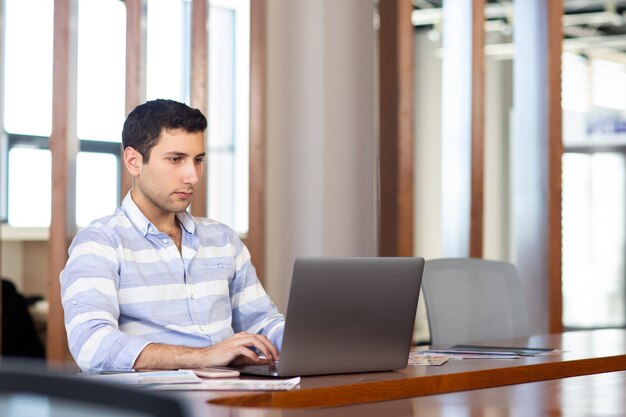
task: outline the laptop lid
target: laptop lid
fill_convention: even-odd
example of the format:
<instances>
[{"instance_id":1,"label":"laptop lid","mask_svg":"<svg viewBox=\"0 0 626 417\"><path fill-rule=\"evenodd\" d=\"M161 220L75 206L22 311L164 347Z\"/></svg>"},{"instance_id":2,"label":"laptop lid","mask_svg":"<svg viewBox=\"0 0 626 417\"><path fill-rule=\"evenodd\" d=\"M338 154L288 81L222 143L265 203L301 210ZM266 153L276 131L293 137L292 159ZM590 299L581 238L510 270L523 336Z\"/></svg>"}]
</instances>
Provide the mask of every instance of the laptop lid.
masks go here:
<instances>
[{"instance_id":1,"label":"laptop lid","mask_svg":"<svg viewBox=\"0 0 626 417\"><path fill-rule=\"evenodd\" d=\"M279 364L274 376L293 376L382 371L406 368L411 343L424 263L423 258L386 258L382 257L356 258L323 257L319 258L299 258L295 260L287 311L287 316Z\"/></svg>"}]
</instances>

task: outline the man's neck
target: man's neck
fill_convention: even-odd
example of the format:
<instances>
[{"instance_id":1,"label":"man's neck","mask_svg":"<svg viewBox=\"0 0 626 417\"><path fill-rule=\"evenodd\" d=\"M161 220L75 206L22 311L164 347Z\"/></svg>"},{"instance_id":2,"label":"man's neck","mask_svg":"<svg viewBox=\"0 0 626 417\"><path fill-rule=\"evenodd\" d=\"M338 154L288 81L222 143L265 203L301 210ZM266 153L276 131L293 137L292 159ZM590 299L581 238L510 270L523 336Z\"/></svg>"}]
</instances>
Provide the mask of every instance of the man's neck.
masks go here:
<instances>
[{"instance_id":1,"label":"man's neck","mask_svg":"<svg viewBox=\"0 0 626 417\"><path fill-rule=\"evenodd\" d=\"M165 212L157 210L145 202L140 195L136 195L131 189L131 197L141 212L158 230L169 235L180 231L180 226L178 221L174 212Z\"/></svg>"}]
</instances>

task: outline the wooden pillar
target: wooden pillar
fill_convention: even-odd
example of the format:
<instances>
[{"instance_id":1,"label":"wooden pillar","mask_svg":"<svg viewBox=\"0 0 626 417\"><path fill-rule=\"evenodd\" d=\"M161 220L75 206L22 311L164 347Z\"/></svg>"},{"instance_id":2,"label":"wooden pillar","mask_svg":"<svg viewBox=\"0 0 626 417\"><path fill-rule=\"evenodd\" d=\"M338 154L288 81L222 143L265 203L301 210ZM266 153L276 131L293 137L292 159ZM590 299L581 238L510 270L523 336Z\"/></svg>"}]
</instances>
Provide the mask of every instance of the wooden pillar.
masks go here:
<instances>
[{"instance_id":1,"label":"wooden pillar","mask_svg":"<svg viewBox=\"0 0 626 417\"><path fill-rule=\"evenodd\" d=\"M65 362L68 356L67 340L65 331L63 310L61 305L59 276L66 263L68 246L75 233L75 217L76 157L78 150L78 141L76 133L76 79L77 57L77 24L78 0L55 0L54 7L53 107L52 128L50 147L52 164L51 215L49 246L49 269L48 296L49 306L47 336L47 357L50 362Z\"/></svg>"},{"instance_id":2,"label":"wooden pillar","mask_svg":"<svg viewBox=\"0 0 626 417\"><path fill-rule=\"evenodd\" d=\"M472 0L472 24L471 93L471 144L471 178L470 213L469 256L475 258L483 258L483 246L484 194L484 164L485 106L485 59L484 46L485 42L484 19L485 0Z\"/></svg>"},{"instance_id":3,"label":"wooden pillar","mask_svg":"<svg viewBox=\"0 0 626 417\"><path fill-rule=\"evenodd\" d=\"M260 280L264 283L265 267L265 190L266 172L265 168L266 158L265 129L266 68L266 0L253 0L250 4L250 140L249 163L249 230L246 243L250 251L252 260Z\"/></svg>"},{"instance_id":4,"label":"wooden pillar","mask_svg":"<svg viewBox=\"0 0 626 417\"><path fill-rule=\"evenodd\" d=\"M379 256L413 256L414 193L413 189L414 155L414 90L414 35L411 20L412 4L410 0L380 0L379 5L380 22L378 63L380 76L379 95L380 137L379 141L380 163Z\"/></svg>"},{"instance_id":5,"label":"wooden pillar","mask_svg":"<svg viewBox=\"0 0 626 417\"><path fill-rule=\"evenodd\" d=\"M191 50L191 106L200 110L204 115L208 117L208 45L208 23L209 11L208 0L192 0L192 7ZM191 212L194 216L203 217L207 217L207 176L208 168L206 165L202 175L197 184L194 199L191 208ZM208 150L207 135L205 130L204 140L205 142L205 148Z\"/></svg>"},{"instance_id":6,"label":"wooden pillar","mask_svg":"<svg viewBox=\"0 0 626 417\"><path fill-rule=\"evenodd\" d=\"M547 66L548 80L547 100L548 104L548 198L548 268L549 290L549 332L563 332L562 311L562 157L563 153L561 89L563 26L562 28L563 2L559 1L549 1L547 6L548 48Z\"/></svg>"},{"instance_id":7,"label":"wooden pillar","mask_svg":"<svg viewBox=\"0 0 626 417\"><path fill-rule=\"evenodd\" d=\"M127 12L126 21L126 85L125 108L127 114L131 111L138 105L144 102L146 98L146 54L147 34L146 30L147 22L147 7L146 0L125 0ZM120 176L121 180L121 198L123 199L131 187L131 177L122 163Z\"/></svg>"}]
</instances>

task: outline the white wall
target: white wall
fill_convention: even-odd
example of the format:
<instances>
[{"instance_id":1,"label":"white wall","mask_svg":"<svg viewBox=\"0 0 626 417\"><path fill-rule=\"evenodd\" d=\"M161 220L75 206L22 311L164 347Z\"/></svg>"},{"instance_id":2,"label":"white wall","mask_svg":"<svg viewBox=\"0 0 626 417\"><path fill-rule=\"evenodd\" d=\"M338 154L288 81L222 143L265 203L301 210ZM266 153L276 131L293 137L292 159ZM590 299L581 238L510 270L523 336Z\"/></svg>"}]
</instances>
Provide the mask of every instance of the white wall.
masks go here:
<instances>
[{"instance_id":1,"label":"white wall","mask_svg":"<svg viewBox=\"0 0 626 417\"><path fill-rule=\"evenodd\" d=\"M417 31L415 38L416 97L415 116L415 203L415 255L428 259L441 257L443 252L442 229L441 152L441 60L435 56L435 52L440 48L440 43L431 41L425 31Z\"/></svg>"},{"instance_id":2,"label":"white wall","mask_svg":"<svg viewBox=\"0 0 626 417\"><path fill-rule=\"evenodd\" d=\"M486 91L485 132L484 211L484 241L483 254L484 258L496 260L511 261L510 238L510 125L512 102L512 61L489 58L486 60L485 87Z\"/></svg>"},{"instance_id":3,"label":"white wall","mask_svg":"<svg viewBox=\"0 0 626 417\"><path fill-rule=\"evenodd\" d=\"M266 288L281 311L285 311L294 258L298 256L376 256L376 154L373 4L368 0L268 0L267 5L267 167L267 279Z\"/></svg>"}]
</instances>

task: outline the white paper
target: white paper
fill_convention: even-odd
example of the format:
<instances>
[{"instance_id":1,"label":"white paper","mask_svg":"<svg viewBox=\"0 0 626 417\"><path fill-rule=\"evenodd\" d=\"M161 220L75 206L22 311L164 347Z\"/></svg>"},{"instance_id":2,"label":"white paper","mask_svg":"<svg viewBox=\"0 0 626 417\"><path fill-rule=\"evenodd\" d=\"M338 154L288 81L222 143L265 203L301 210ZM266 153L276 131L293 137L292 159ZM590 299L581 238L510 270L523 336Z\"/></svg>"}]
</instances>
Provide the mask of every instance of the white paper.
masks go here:
<instances>
[{"instance_id":1,"label":"white paper","mask_svg":"<svg viewBox=\"0 0 626 417\"><path fill-rule=\"evenodd\" d=\"M300 377L296 377L289 379L228 379L224 378L208 380L204 379L201 383L187 384L175 384L155 385L148 388L163 390L205 390L228 391L273 391L290 390L296 388L300 382Z\"/></svg>"},{"instance_id":2,"label":"white paper","mask_svg":"<svg viewBox=\"0 0 626 417\"><path fill-rule=\"evenodd\" d=\"M85 374L81 376L100 381L129 385L146 386L168 384L188 384L201 383L203 380L196 375L192 370L177 370L175 371L158 371L136 372L127 372L100 374Z\"/></svg>"},{"instance_id":3,"label":"white paper","mask_svg":"<svg viewBox=\"0 0 626 417\"><path fill-rule=\"evenodd\" d=\"M418 352L410 352L408 362L408 366L427 366L429 365L434 366L438 366L443 364L447 362L451 357L447 355L422 355Z\"/></svg>"}]
</instances>

